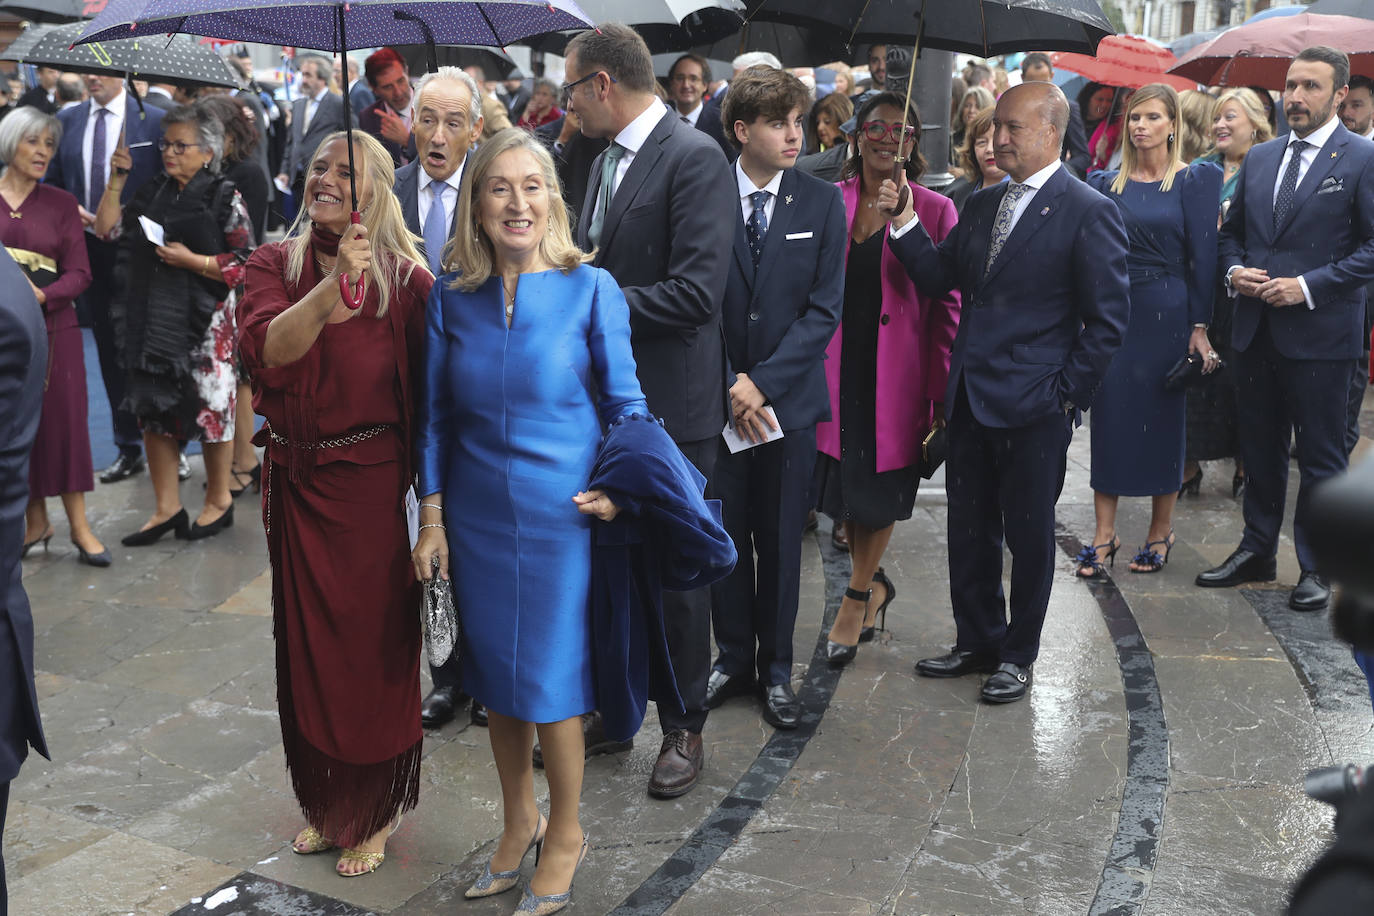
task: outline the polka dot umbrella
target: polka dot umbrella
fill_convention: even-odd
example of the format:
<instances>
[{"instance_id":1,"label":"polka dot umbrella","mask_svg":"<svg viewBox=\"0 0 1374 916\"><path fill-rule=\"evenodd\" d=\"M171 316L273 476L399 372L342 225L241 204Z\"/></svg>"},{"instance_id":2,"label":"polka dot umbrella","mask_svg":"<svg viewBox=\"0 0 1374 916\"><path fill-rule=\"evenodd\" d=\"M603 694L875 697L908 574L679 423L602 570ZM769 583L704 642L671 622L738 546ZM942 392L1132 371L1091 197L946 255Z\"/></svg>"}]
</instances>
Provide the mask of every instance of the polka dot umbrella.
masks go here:
<instances>
[{"instance_id":1,"label":"polka dot umbrella","mask_svg":"<svg viewBox=\"0 0 1374 916\"><path fill-rule=\"evenodd\" d=\"M592 22L573 0L323 0L110 0L103 11L88 23L76 42L85 43L180 33L238 42L254 42L306 48L340 54L356 49L398 45L471 45L501 47L549 32L589 28ZM356 310L363 302L362 278L352 290L341 277L341 293L345 303ZM352 222L360 223L355 183L350 176ZM353 123L347 92L343 94L344 124ZM354 172L351 131L348 144L350 173Z\"/></svg>"},{"instance_id":2,"label":"polka dot umbrella","mask_svg":"<svg viewBox=\"0 0 1374 916\"><path fill-rule=\"evenodd\" d=\"M4 59L80 73L95 73L185 85L237 87L242 83L237 73L210 47L189 36L134 38L74 45L84 28L84 23L76 22L62 25L31 27L0 55Z\"/></svg>"}]
</instances>

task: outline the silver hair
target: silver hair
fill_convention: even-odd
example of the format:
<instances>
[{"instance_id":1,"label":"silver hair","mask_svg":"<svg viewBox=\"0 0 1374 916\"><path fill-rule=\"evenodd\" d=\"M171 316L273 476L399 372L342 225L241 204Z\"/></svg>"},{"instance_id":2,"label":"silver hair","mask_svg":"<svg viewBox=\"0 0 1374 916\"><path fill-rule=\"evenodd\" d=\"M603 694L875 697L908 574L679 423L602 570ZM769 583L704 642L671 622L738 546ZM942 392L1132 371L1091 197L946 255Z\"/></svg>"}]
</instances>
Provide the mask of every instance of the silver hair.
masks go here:
<instances>
[{"instance_id":1,"label":"silver hair","mask_svg":"<svg viewBox=\"0 0 1374 916\"><path fill-rule=\"evenodd\" d=\"M208 167L213 174L220 173L224 147L224 126L218 117L204 110L190 106L181 106L167 112L162 121L164 136L167 127L176 124L190 124L196 129L198 142L211 151L212 157Z\"/></svg>"},{"instance_id":2,"label":"silver hair","mask_svg":"<svg viewBox=\"0 0 1374 916\"><path fill-rule=\"evenodd\" d=\"M61 124L57 118L29 105L14 109L0 124L0 163L7 167L14 155L20 142L27 137L38 136L45 132L51 133L55 147L60 144L62 133Z\"/></svg>"},{"instance_id":3,"label":"silver hair","mask_svg":"<svg viewBox=\"0 0 1374 916\"><path fill-rule=\"evenodd\" d=\"M737 73L754 66L764 65L779 70L783 69L781 62L776 56L769 52L763 51L745 52L732 60L733 70Z\"/></svg>"},{"instance_id":4,"label":"silver hair","mask_svg":"<svg viewBox=\"0 0 1374 916\"><path fill-rule=\"evenodd\" d=\"M480 116L482 111L481 101L482 97L482 92L474 78L464 70L454 66L442 66L433 72L427 73L418 81L412 96L412 114L418 110L421 99L428 85L437 80L445 80L459 82L466 86L470 94L470 101L474 111L473 119Z\"/></svg>"}]
</instances>

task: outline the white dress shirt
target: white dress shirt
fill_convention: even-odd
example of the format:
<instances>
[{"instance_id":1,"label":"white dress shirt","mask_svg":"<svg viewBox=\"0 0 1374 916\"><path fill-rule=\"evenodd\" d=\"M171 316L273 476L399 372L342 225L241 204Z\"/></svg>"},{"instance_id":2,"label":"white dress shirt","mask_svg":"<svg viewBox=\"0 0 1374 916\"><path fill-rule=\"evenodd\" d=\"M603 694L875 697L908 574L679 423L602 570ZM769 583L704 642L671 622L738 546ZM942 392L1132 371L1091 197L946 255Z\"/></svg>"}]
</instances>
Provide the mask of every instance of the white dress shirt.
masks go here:
<instances>
[{"instance_id":1,"label":"white dress shirt","mask_svg":"<svg viewBox=\"0 0 1374 916\"><path fill-rule=\"evenodd\" d=\"M108 160L118 144L123 129L126 107L126 93L122 88L118 95L104 106L97 105L93 98L91 102L82 142L83 183L89 180L92 154L94 128L98 110L103 108L108 114L104 115L105 129L105 148L104 153L107 158L105 169L107 181L109 177L109 167Z\"/></svg>"},{"instance_id":2,"label":"white dress shirt","mask_svg":"<svg viewBox=\"0 0 1374 916\"><path fill-rule=\"evenodd\" d=\"M1010 226L1008 230L1008 235L1013 231L1018 221L1028 208L1039 190L1061 166L1061 161L1055 160L1047 166L1028 177L1022 184L1026 185L1029 189L1016 204L1013 210ZM890 238L897 239L905 235L920 220L914 216L905 226L891 230Z\"/></svg>"},{"instance_id":3,"label":"white dress shirt","mask_svg":"<svg viewBox=\"0 0 1374 916\"><path fill-rule=\"evenodd\" d=\"M321 101L328 91L327 84L317 95L308 99L305 108L304 118L301 128L301 135L304 136L309 127L312 122Z\"/></svg>"},{"instance_id":4,"label":"white dress shirt","mask_svg":"<svg viewBox=\"0 0 1374 916\"><path fill-rule=\"evenodd\" d=\"M625 150L618 162L612 188L612 197L617 190L640 148L647 142L652 132L667 111L667 106L655 96L644 111L627 125L613 140Z\"/></svg>"},{"instance_id":5,"label":"white dress shirt","mask_svg":"<svg viewBox=\"0 0 1374 916\"><path fill-rule=\"evenodd\" d=\"M445 209L446 225L451 226L458 199L463 172L466 164L466 158L445 182L440 194ZM425 226L433 200L433 191L429 188L435 181L421 166L419 170L418 195L418 208L419 226Z\"/></svg>"},{"instance_id":6,"label":"white dress shirt","mask_svg":"<svg viewBox=\"0 0 1374 916\"><path fill-rule=\"evenodd\" d=\"M697 127L698 120L705 104L699 101L695 108L689 112L684 114L679 112L679 116L684 120L691 124L693 127Z\"/></svg>"},{"instance_id":7,"label":"white dress shirt","mask_svg":"<svg viewBox=\"0 0 1374 916\"><path fill-rule=\"evenodd\" d=\"M764 207L764 218L767 224L771 225L783 172L779 169L764 186L756 186L740 166L740 161L736 160L733 168L736 176L743 220L747 223L754 211L751 195L758 191L767 191L770 195Z\"/></svg>"}]
</instances>

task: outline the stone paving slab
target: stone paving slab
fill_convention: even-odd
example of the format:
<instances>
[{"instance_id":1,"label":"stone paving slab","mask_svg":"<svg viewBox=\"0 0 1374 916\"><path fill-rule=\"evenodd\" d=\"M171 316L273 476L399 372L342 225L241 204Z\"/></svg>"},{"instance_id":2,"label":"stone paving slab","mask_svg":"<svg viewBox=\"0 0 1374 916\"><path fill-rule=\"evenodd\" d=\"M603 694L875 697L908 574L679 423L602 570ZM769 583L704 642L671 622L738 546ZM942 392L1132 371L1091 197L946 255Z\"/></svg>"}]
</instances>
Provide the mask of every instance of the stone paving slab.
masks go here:
<instances>
[{"instance_id":1,"label":"stone paving slab","mask_svg":"<svg viewBox=\"0 0 1374 916\"><path fill-rule=\"evenodd\" d=\"M713 712L705 734L707 767L696 791L672 802L650 801L642 790L659 743L653 712L631 752L589 761L582 809L593 849L577 883L575 913L609 912L667 862L713 861L652 911L679 914L764 913L976 914L1113 912L1159 914L1267 913L1280 911L1289 882L1329 839L1330 812L1299 793L1306 768L1374 753L1374 727L1360 675L1312 619L1292 621L1281 605L1297 574L1289 542L1281 550L1278 582L1240 590L1199 591L1191 577L1230 552L1240 532L1238 504L1229 497L1229 463L1208 464L1201 495L1179 504L1179 544L1162 574L1135 577L1117 565L1114 578L1159 684L1169 742L1141 759L1160 768L1126 803L1164 805L1164 820L1143 834L1121 816L1133 730L1116 651L1094 591L1075 581L1069 556L1062 557L1029 701L995 708L977 702L978 677L933 681L914 676L913 662L952 643L943 500L938 485L923 486L913 519L899 525L884 565L899 589L883 631L839 677L810 741L778 744L780 758L755 759L773 736L750 699L734 700ZM236 526L211 541L115 549L116 566L102 571L76 565L70 546L26 559L23 573L35 607L39 693L55 763L31 758L14 785L5 840L14 913L202 913L211 900L240 895L214 913L508 914L516 897L461 901L499 836L498 790L485 731L461 721L426 735L420 808L407 816L377 874L349 881L333 875L333 856L296 857L287 845L300 820L282 762L272 663L269 574L257 511L246 498L236 507ZM801 680L842 588L847 560L832 549L825 520L806 548L794 674ZM93 493L91 518L107 543L138 526L152 501L146 477ZM1083 538L1092 532L1086 428L1075 437L1059 521ZM1123 557L1143 534L1149 501L1122 500ZM201 473L182 487L189 508L199 504ZM751 768L766 781L736 784ZM721 806L745 804L723 820Z\"/></svg>"}]
</instances>

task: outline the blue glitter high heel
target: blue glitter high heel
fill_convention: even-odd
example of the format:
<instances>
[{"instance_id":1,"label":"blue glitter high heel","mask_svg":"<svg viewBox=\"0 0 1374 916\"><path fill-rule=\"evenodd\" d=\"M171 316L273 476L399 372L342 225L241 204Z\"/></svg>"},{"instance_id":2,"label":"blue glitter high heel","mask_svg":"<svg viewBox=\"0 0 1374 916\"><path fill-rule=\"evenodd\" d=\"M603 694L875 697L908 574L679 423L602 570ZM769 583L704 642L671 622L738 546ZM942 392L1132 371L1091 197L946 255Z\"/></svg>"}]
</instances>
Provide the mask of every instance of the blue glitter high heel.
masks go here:
<instances>
[{"instance_id":1,"label":"blue glitter high heel","mask_svg":"<svg viewBox=\"0 0 1374 916\"><path fill-rule=\"evenodd\" d=\"M521 866L530 849L535 849L535 862L537 866L542 849L542 845L548 821L540 814L538 820L535 832L515 868L507 871L495 872L491 871L491 858L487 861L483 873L474 884L466 890L464 896L469 899L473 899L497 895L512 889L517 885Z\"/></svg>"},{"instance_id":2,"label":"blue glitter high heel","mask_svg":"<svg viewBox=\"0 0 1374 916\"><path fill-rule=\"evenodd\" d=\"M568 890L560 894L542 895L533 894L527 882L521 899L515 911L518 914L532 914L532 916L549 916L566 908L571 901L573 887L571 880ZM588 851L589 838L585 832L577 864L574 871L574 876L584 860Z\"/></svg>"}]
</instances>

